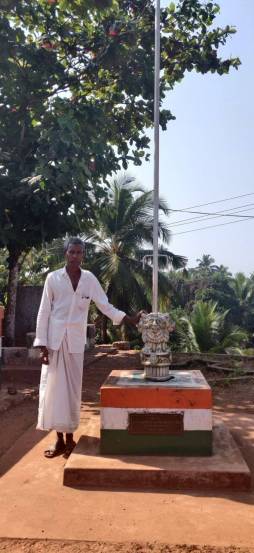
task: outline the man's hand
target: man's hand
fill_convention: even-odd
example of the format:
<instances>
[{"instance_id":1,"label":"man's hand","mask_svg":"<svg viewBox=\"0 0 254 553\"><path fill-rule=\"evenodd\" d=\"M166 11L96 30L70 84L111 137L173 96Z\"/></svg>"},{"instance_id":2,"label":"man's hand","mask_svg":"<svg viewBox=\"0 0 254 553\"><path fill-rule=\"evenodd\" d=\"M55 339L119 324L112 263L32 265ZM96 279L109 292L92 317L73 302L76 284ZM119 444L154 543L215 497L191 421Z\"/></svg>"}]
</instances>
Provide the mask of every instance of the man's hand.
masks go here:
<instances>
[{"instance_id":1,"label":"man's hand","mask_svg":"<svg viewBox=\"0 0 254 553\"><path fill-rule=\"evenodd\" d=\"M147 313L143 310L142 310L137 313L131 316L127 315L123 318L122 323L125 323L130 324L136 326L139 322L140 319L143 314L145 314Z\"/></svg>"},{"instance_id":2,"label":"man's hand","mask_svg":"<svg viewBox=\"0 0 254 553\"><path fill-rule=\"evenodd\" d=\"M42 361L42 364L48 365L49 363L49 354L48 350L46 346L42 346L41 345L40 350L41 348L40 357Z\"/></svg>"}]
</instances>

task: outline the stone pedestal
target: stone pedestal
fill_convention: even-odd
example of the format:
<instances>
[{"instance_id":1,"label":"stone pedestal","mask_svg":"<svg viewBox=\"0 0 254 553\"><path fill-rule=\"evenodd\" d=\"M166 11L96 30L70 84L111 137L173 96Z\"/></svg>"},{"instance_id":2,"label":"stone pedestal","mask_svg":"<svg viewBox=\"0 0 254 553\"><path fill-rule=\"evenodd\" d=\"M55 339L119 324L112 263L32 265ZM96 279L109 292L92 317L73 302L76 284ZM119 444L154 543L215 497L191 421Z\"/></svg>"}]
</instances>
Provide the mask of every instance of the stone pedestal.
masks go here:
<instances>
[{"instance_id":1,"label":"stone pedestal","mask_svg":"<svg viewBox=\"0 0 254 553\"><path fill-rule=\"evenodd\" d=\"M212 391L200 370L184 371L170 371L165 381L147 379L145 373L139 370L116 370L111 373L101 388L101 402L100 415L93 415L90 419L83 422L82 436L64 467L64 484L68 486L101 489L129 489L214 490L251 491L251 473L229 431L224 425L212 426Z\"/></svg>"},{"instance_id":2,"label":"stone pedestal","mask_svg":"<svg viewBox=\"0 0 254 553\"><path fill-rule=\"evenodd\" d=\"M145 379L143 372L135 370L113 371L101 388L101 417L95 413L89 418L83 420L82 434L77 445L65 465L63 483L68 486L99 489L126 489L185 490L214 490L251 491L251 473L229 431L224 425L212 426L212 397L211 390L200 371L170 371L171 380L156 383Z\"/></svg>"},{"instance_id":3,"label":"stone pedestal","mask_svg":"<svg viewBox=\"0 0 254 553\"><path fill-rule=\"evenodd\" d=\"M207 456L212 454L212 394L211 389L200 371L170 371L170 379L166 381L154 382L145 379L143 371L112 371L105 383L101 388L101 416L100 449L102 454L148 455Z\"/></svg>"}]
</instances>

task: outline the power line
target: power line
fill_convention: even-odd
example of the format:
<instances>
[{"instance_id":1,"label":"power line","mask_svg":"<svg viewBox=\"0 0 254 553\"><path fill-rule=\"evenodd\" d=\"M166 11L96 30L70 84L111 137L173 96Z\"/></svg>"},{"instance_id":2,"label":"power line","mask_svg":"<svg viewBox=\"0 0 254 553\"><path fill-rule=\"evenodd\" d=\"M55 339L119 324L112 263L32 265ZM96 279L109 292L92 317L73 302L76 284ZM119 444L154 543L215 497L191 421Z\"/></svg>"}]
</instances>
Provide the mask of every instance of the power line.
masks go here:
<instances>
[{"instance_id":1,"label":"power line","mask_svg":"<svg viewBox=\"0 0 254 553\"><path fill-rule=\"evenodd\" d=\"M203 215L203 217L195 217L184 219L171 223L171 226L184 226L188 224L192 224L195 220L195 222L201 221L206 218L207 215L210 219L224 217L237 217L242 218L249 217L244 215L239 215L239 213L253 210L254 208L254 203L249 203L251 204L247 204L233 208L216 212L211 213L205 212L192 211L188 211L188 213L193 213L201 215ZM231 214L225 212L239 210L239 209L239 208L243 208L245 209L241 209L237 213L233 213ZM246 208L248 206L252 206L247 209Z\"/></svg>"},{"instance_id":2,"label":"power line","mask_svg":"<svg viewBox=\"0 0 254 553\"><path fill-rule=\"evenodd\" d=\"M184 211L183 212L190 209L194 209L198 207L202 207L218 203L222 203L227 201L240 198L245 197L252 195L254 195L254 191L253 193L242 194L242 195L232 197L224 198L225 199L209 202L210 203L199 204L185 208L179 209L170 209L170 211L180 212Z\"/></svg>"},{"instance_id":3,"label":"power line","mask_svg":"<svg viewBox=\"0 0 254 553\"><path fill-rule=\"evenodd\" d=\"M215 225L210 225L205 227L201 227L196 229L174 233L172 233L172 236L174 236L188 233L195 232L201 230L223 226L229 225L246 221L246 218L245 220L241 219L242 220L237 220L226 223L223 223ZM254 219L254 216L247 216L247 217L249 220Z\"/></svg>"}]
</instances>

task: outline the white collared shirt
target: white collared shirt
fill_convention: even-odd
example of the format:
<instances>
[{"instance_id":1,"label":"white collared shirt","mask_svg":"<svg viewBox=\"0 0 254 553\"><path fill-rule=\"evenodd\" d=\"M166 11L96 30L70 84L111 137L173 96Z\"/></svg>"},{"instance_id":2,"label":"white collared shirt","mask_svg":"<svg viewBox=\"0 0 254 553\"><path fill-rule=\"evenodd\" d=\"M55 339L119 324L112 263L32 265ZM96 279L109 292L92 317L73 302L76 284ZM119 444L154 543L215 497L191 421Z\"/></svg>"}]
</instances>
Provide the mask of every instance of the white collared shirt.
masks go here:
<instances>
[{"instance_id":1,"label":"white collared shirt","mask_svg":"<svg viewBox=\"0 0 254 553\"><path fill-rule=\"evenodd\" d=\"M119 310L109 303L108 299L97 278L90 272L85 270L81 270L81 276L76 291L74 291L70 278L65 267L48 274L45 283L40 306L37 319L36 336L33 346L45 346L50 349L59 350L62 341L65 334L67 334L68 348L70 353L83 353L86 341L87 320L90 301L93 300L100 311L112 320L113 324L117 325L120 324L126 313Z\"/></svg>"}]
</instances>

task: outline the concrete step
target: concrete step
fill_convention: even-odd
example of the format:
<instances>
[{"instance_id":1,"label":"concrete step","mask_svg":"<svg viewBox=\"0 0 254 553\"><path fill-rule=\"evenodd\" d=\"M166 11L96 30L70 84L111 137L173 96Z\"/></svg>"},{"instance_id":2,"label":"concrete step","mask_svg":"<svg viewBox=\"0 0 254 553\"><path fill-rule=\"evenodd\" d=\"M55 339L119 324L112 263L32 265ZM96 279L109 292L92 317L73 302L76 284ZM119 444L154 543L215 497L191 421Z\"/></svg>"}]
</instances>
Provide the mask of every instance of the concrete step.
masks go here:
<instances>
[{"instance_id":1,"label":"concrete step","mask_svg":"<svg viewBox=\"0 0 254 553\"><path fill-rule=\"evenodd\" d=\"M194 490L216 490L251 491L251 473L228 429L225 425L219 424L213 428L213 455L209 457L192 457L152 456L118 456L112 455L108 456L100 454L100 418L98 416L92 418L88 423L84 424L83 433L65 466L63 479L64 485L73 487L92 488L99 490L104 488L117 489Z\"/></svg>"}]
</instances>

